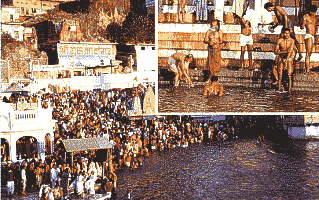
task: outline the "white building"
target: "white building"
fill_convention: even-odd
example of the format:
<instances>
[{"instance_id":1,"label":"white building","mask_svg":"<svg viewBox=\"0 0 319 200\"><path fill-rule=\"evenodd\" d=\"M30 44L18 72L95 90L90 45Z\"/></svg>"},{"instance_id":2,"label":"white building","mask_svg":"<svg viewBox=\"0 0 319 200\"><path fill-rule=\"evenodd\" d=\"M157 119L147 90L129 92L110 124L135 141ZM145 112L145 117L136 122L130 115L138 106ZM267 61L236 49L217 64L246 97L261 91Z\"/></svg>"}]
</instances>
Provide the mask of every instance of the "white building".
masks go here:
<instances>
[{"instance_id":1,"label":"white building","mask_svg":"<svg viewBox=\"0 0 319 200\"><path fill-rule=\"evenodd\" d=\"M289 137L300 139L319 138L319 116L317 115L292 115L290 116L283 116L282 121L283 119L283 125L287 127Z\"/></svg>"},{"instance_id":2,"label":"white building","mask_svg":"<svg viewBox=\"0 0 319 200\"><path fill-rule=\"evenodd\" d=\"M28 156L28 146L33 145L31 146L38 148L33 152L29 152L29 158L32 158L32 153L37 152L36 158L40 158L44 160L47 147L47 154L51 154L53 151L53 131L54 123L52 119L52 108L45 109L41 108L41 105L26 103L11 104L9 103L0 102L0 136L1 140L5 140L5 146L2 146L2 150L3 149L7 148L5 158L2 160L10 160L14 162L23 158L24 154ZM21 139L26 140L24 147L20 147Z\"/></svg>"},{"instance_id":3,"label":"white building","mask_svg":"<svg viewBox=\"0 0 319 200\"><path fill-rule=\"evenodd\" d=\"M158 60L157 57L157 53L155 50L155 45L153 44L140 44L135 46L136 53L137 71L141 72L146 71L156 71L157 69L157 64Z\"/></svg>"}]
</instances>

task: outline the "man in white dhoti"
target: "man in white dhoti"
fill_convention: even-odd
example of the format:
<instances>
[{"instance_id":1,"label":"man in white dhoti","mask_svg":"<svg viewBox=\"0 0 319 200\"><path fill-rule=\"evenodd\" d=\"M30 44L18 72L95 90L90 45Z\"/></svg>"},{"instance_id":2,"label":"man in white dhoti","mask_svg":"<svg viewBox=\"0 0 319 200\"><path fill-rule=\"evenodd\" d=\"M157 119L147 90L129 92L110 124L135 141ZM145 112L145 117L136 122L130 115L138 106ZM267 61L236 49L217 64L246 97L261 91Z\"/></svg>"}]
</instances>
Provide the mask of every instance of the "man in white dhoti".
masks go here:
<instances>
[{"instance_id":1,"label":"man in white dhoti","mask_svg":"<svg viewBox=\"0 0 319 200\"><path fill-rule=\"evenodd\" d=\"M7 176L8 174L7 187L8 195L10 196L14 194L14 178L13 171L11 167L11 162L9 162L8 165L8 170L7 174L8 172Z\"/></svg>"},{"instance_id":2,"label":"man in white dhoti","mask_svg":"<svg viewBox=\"0 0 319 200\"><path fill-rule=\"evenodd\" d=\"M92 169L91 174L88 179L85 185L86 185L86 187L88 194L93 195L95 194L95 182L97 179L96 172L97 171L93 170Z\"/></svg>"},{"instance_id":3,"label":"man in white dhoti","mask_svg":"<svg viewBox=\"0 0 319 200\"><path fill-rule=\"evenodd\" d=\"M52 186L52 188L55 188L55 186L58 176L56 164L54 164L52 169L50 171L50 178Z\"/></svg>"},{"instance_id":4,"label":"man in white dhoti","mask_svg":"<svg viewBox=\"0 0 319 200\"><path fill-rule=\"evenodd\" d=\"M84 191L84 183L85 179L83 175L83 172L81 172L77 177L75 181L75 184L76 194L80 196L83 195Z\"/></svg>"}]
</instances>

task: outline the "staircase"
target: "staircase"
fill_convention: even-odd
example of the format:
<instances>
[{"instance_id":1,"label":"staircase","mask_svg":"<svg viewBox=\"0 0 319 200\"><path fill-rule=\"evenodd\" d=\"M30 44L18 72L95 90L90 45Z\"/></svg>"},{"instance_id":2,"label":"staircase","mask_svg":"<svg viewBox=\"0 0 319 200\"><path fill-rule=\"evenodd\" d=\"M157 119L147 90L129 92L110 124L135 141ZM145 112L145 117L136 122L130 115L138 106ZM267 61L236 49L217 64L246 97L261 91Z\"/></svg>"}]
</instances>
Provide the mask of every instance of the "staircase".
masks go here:
<instances>
[{"instance_id":1,"label":"staircase","mask_svg":"<svg viewBox=\"0 0 319 200\"><path fill-rule=\"evenodd\" d=\"M240 33L241 29L239 25L222 25L221 28L224 34L223 38L224 42L222 45L222 68L220 74L220 81L223 85L255 87L270 86L268 79L270 79L272 66L271 66L275 59L275 55L273 52L281 31L281 26L277 27L274 33L268 32L268 26L260 26L252 30L254 45L254 49L259 49L253 52L253 66L248 66L248 52L245 53L245 66L246 70L242 71L238 71L240 64ZM179 52L194 54L194 60L190 67L190 74L195 82L202 82L206 80L208 72L206 65L206 61L208 54L207 49L207 45L203 43L205 33L209 28L209 24L181 23L158 23L158 50L159 84L167 84L172 76L167 70L167 58L174 53ZM312 75L303 75L301 72L304 67L306 53L304 41L305 29L301 31L300 27L295 26L295 31L297 39L301 45L302 54L304 58L295 66L295 70L293 90L304 90L319 91L317 84L319 73ZM317 33L315 37L315 44L313 48L313 53L311 57L311 68L314 69L319 65L319 37ZM254 70L247 70L249 68Z\"/></svg>"}]
</instances>

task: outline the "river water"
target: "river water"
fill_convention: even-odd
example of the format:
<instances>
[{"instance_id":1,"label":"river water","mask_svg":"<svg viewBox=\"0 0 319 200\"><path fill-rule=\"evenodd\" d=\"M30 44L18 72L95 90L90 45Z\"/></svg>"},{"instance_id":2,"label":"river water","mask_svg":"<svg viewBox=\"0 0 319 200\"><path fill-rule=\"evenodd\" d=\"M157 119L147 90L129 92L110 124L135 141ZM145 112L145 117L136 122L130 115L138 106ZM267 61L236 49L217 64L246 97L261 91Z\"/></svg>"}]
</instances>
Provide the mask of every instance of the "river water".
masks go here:
<instances>
[{"instance_id":1,"label":"river water","mask_svg":"<svg viewBox=\"0 0 319 200\"><path fill-rule=\"evenodd\" d=\"M299 91L292 91L291 93L283 92L273 89L252 88L246 87L236 87L224 86L224 95L220 97L218 96L203 96L204 86L196 86L193 88L182 86L174 90L172 86L164 85L160 85L158 93L159 98L158 105L159 112L164 113L192 113L215 112L317 112L319 109L319 92Z\"/></svg>"},{"instance_id":2,"label":"river water","mask_svg":"<svg viewBox=\"0 0 319 200\"><path fill-rule=\"evenodd\" d=\"M158 152L152 153L149 157L144 160L144 164L133 171L126 169L118 173L118 181L117 186L119 199L123 199L127 197L128 190L131 190L131 198L136 199L251 199L319 199L319 157L318 153L319 147L319 142L307 141L293 141L288 144L286 148L280 148L280 146L268 142L258 145L256 140L239 139L234 141L229 141L222 143L215 142L210 144L194 145L185 148L179 147L172 149L168 153Z\"/></svg>"}]
</instances>

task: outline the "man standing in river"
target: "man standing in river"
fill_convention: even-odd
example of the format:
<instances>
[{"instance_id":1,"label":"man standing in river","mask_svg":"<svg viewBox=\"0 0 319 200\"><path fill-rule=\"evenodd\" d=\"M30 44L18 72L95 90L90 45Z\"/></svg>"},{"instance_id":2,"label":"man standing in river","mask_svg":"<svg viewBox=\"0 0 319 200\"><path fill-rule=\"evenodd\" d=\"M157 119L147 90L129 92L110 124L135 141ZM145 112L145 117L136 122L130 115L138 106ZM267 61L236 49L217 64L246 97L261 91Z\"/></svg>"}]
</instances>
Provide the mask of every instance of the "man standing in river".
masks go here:
<instances>
[{"instance_id":1,"label":"man standing in river","mask_svg":"<svg viewBox=\"0 0 319 200\"><path fill-rule=\"evenodd\" d=\"M281 32L281 35L283 35L283 30L285 29L289 29L290 33L290 37L296 42L294 42L298 50L299 56L297 60L299 61L302 59L301 48L299 43L296 38L294 30L294 26L293 22L288 19L288 15L287 14L283 9L283 8L279 6L274 6L271 2L270 4L269 2L265 4L264 7L268 12L274 11L278 22L270 28L272 28L273 29L279 25L283 25Z\"/></svg>"},{"instance_id":2,"label":"man standing in river","mask_svg":"<svg viewBox=\"0 0 319 200\"><path fill-rule=\"evenodd\" d=\"M278 57L277 61L279 62L277 63L278 69L278 86L279 90L281 90L282 72L283 74L284 64L287 68L287 71L289 80L288 87L288 92L290 92L292 83L291 77L294 69L293 68L293 61L295 57L295 51L294 40L290 37L290 33L289 29L283 29L284 37L279 39L276 46L275 51L275 53Z\"/></svg>"},{"instance_id":3,"label":"man standing in river","mask_svg":"<svg viewBox=\"0 0 319 200\"><path fill-rule=\"evenodd\" d=\"M206 83L210 83L211 81L212 76L217 76L219 71L220 71L222 58L221 55L221 45L223 42L223 33L221 29L220 28L220 21L218 20L213 20L211 23L211 27L205 34L204 43L209 45L207 46L208 50L208 55L206 65L208 66L209 72L210 73Z\"/></svg>"},{"instance_id":4,"label":"man standing in river","mask_svg":"<svg viewBox=\"0 0 319 200\"><path fill-rule=\"evenodd\" d=\"M315 39L314 38L316 31L316 16L317 6L315 5L311 5L309 14L305 14L303 17L301 27L301 29L304 29L306 26L306 34L304 38L305 42L306 51L305 66L305 74L311 74L310 69L310 59L312 52Z\"/></svg>"}]
</instances>

